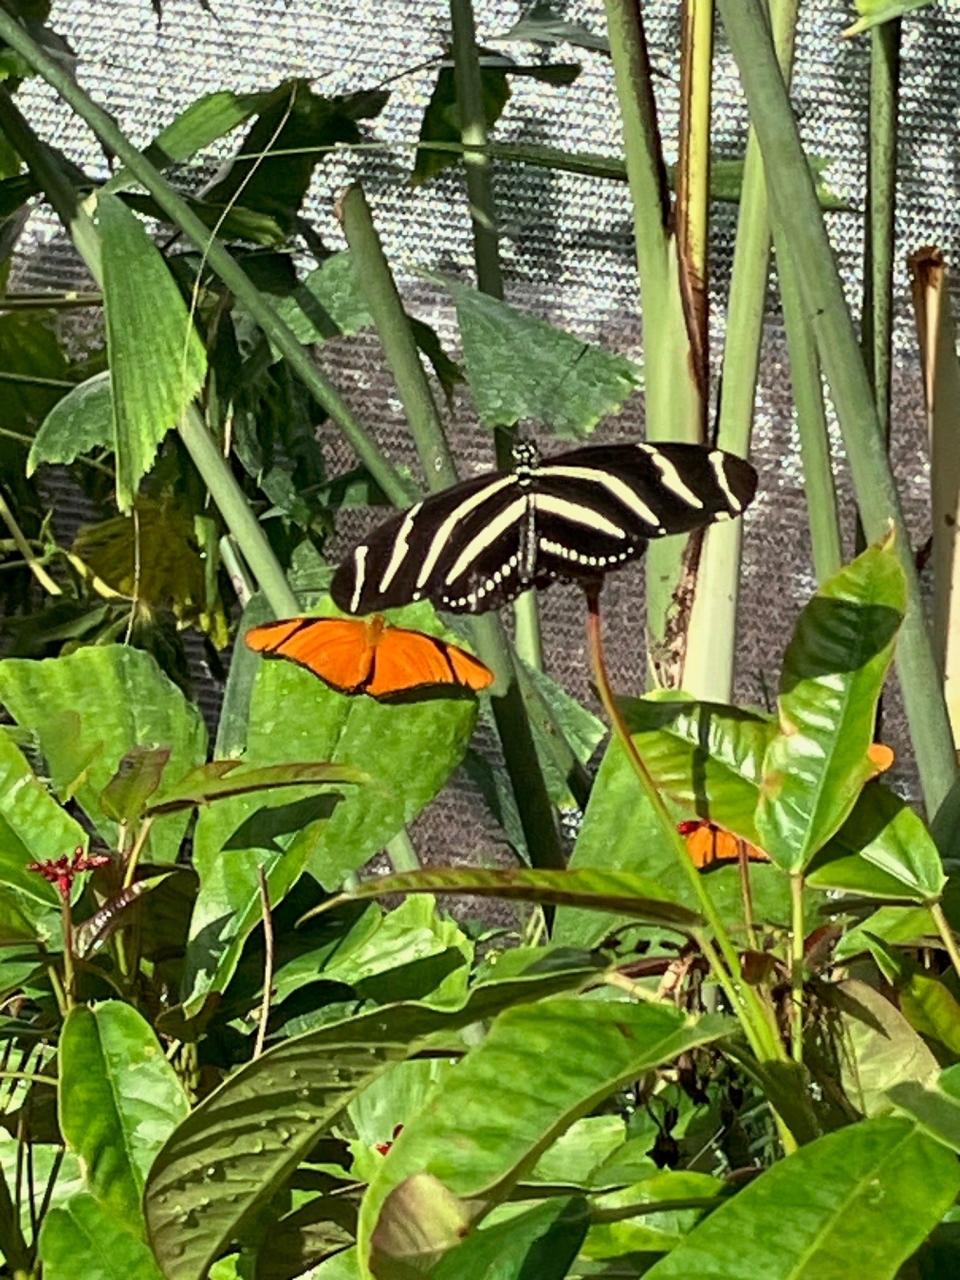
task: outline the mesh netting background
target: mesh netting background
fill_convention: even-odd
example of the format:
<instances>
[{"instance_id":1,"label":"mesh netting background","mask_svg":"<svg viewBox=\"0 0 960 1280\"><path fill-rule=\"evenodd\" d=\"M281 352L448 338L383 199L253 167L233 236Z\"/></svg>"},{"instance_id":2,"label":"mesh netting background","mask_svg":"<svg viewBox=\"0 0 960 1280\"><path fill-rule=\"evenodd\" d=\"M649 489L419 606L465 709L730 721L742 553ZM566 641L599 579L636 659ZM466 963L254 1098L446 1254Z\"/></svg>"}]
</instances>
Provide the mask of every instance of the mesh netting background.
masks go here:
<instances>
[{"instance_id":1,"label":"mesh netting background","mask_svg":"<svg viewBox=\"0 0 960 1280\"><path fill-rule=\"evenodd\" d=\"M333 93L372 87L443 52L450 26L446 0L211 0L212 15L193 0L165 0L159 28L149 0L62 0L50 19L78 53L80 82L142 146L199 94L221 88L248 91L270 88L289 76L309 77L319 91ZM960 152L956 145L960 95L960 4L945 0L910 17L903 38L893 429L895 465L916 545L927 537L928 485L923 409L910 310L906 256L932 242L960 261ZM508 302L641 360L629 201L625 184L500 163L495 174ZM471 239L461 175L451 171L418 190L406 183L423 108L437 72L433 66L392 80L389 105L371 127L372 136L397 146L319 163L305 212L328 247L344 244L332 211L334 197L351 177L363 179L384 244L411 309L434 325L453 352L458 338L450 306L418 273L425 268L471 278ZM775 688L780 656L796 612L814 586L781 318L772 299L766 326L753 456L762 476L760 494L747 517L737 695L755 703ZM828 184L854 207L828 216L843 279L854 303L860 295L869 39L840 40L852 8L843 0L804 0L793 93L808 151L828 160ZM569 150L619 153L619 129L611 65L603 55L561 45L548 56L583 64L579 80L564 89L514 77L513 94L495 134L498 141L536 141ZM414 463L397 398L372 337L325 345L318 357L395 461ZM612 669L619 688L638 692L643 683L642 574L635 568L610 577L604 597ZM434 858L493 853L493 833L469 784L458 778L424 820ZM581 598L574 588L555 588L541 597L549 670L574 693L588 700ZM18 249L17 286L37 288L75 284L83 272L51 214L39 209ZM676 159L678 0L649 0L643 5L669 162ZM20 98L39 132L95 176L107 177L107 162L92 137L43 84L30 82ZM715 92L715 131L720 154L741 154L747 115L721 30ZM491 444L462 389L448 415L462 474L490 466ZM717 205L711 265L716 347L722 340L722 302L729 281L736 208ZM490 47L528 8L514 0L476 0L478 39ZM554 1L555 11L603 33L603 0ZM914 789L901 717L894 698L884 732L898 749L901 785ZM597 440L642 432L642 396L597 432ZM854 510L843 467L839 482L848 548L852 547ZM526 63L544 59L535 45L498 46ZM219 690L200 672L201 703L213 715ZM59 519L84 515L65 493L58 502ZM332 436L323 440L333 462L349 458Z\"/></svg>"}]
</instances>

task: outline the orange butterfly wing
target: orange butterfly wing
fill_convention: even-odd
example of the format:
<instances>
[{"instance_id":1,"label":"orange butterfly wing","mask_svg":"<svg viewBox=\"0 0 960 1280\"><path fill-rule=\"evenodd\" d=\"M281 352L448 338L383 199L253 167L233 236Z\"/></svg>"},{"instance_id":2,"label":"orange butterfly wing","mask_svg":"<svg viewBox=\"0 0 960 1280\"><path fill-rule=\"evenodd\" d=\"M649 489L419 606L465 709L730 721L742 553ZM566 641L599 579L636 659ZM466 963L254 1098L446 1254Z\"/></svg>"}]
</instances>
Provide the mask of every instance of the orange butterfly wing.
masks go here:
<instances>
[{"instance_id":1,"label":"orange butterfly wing","mask_svg":"<svg viewBox=\"0 0 960 1280\"><path fill-rule=\"evenodd\" d=\"M373 697L383 697L429 685L454 685L475 690L483 689L493 682L493 674L485 665L461 649L432 636L405 629L390 627L384 629L377 642L373 672L365 691Z\"/></svg>"},{"instance_id":2,"label":"orange butterfly wing","mask_svg":"<svg viewBox=\"0 0 960 1280\"><path fill-rule=\"evenodd\" d=\"M268 623L247 631L244 642L254 651L295 662L340 691L350 693L365 692L374 697L383 698L428 685L452 684L478 690L487 687L494 679L490 669L460 648L419 632L389 626L378 617L370 619L299 618Z\"/></svg>"},{"instance_id":3,"label":"orange butterfly wing","mask_svg":"<svg viewBox=\"0 0 960 1280\"><path fill-rule=\"evenodd\" d=\"M300 665L339 691L348 692L362 689L370 676L374 660L374 651L367 623L363 619L299 618L270 623L248 630L244 638L248 647L269 657L280 657Z\"/></svg>"},{"instance_id":4,"label":"orange butterfly wing","mask_svg":"<svg viewBox=\"0 0 960 1280\"><path fill-rule=\"evenodd\" d=\"M678 831L684 836L691 859L698 869L709 867L719 862L737 861L741 843L738 837L706 819L679 822ZM750 861L768 861L768 854L744 840L743 847Z\"/></svg>"}]
</instances>

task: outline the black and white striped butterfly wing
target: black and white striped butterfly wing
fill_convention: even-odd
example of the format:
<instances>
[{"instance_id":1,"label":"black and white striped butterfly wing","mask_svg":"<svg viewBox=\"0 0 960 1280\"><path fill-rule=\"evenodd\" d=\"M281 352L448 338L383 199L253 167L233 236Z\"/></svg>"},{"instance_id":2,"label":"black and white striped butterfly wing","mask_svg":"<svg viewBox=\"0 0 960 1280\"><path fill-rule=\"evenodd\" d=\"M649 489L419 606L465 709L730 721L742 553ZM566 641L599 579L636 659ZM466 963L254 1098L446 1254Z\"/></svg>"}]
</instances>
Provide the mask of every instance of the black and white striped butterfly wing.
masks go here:
<instances>
[{"instance_id":1,"label":"black and white striped butterfly wing","mask_svg":"<svg viewBox=\"0 0 960 1280\"><path fill-rule=\"evenodd\" d=\"M425 598L452 612L475 612L497 606L519 594L518 552L522 522L513 523L524 504L514 474L476 477L430 497L381 523L339 566L330 585L335 604L346 612L364 614L391 608Z\"/></svg>"}]
</instances>

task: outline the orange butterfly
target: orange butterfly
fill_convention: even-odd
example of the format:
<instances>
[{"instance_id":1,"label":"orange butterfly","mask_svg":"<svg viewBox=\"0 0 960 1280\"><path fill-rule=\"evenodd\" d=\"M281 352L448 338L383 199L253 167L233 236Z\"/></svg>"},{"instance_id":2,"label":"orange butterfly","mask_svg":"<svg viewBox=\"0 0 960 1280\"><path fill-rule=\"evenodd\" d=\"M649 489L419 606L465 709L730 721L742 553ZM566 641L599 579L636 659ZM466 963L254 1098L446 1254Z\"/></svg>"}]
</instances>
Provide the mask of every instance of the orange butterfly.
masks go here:
<instances>
[{"instance_id":1,"label":"orange butterfly","mask_svg":"<svg viewBox=\"0 0 960 1280\"><path fill-rule=\"evenodd\" d=\"M493 683L493 672L466 651L428 634L389 625L380 615L368 619L303 617L276 621L252 628L243 636L248 647L268 657L279 657L300 665L335 689L350 694L365 693L374 698L385 698L428 685L454 685L479 691Z\"/></svg>"},{"instance_id":2,"label":"orange butterfly","mask_svg":"<svg viewBox=\"0 0 960 1280\"><path fill-rule=\"evenodd\" d=\"M695 819L679 822L676 829L686 840L688 852L697 869L707 868L717 863L736 861L741 857L741 849L750 861L769 861L768 855L764 851L706 819Z\"/></svg>"}]
</instances>

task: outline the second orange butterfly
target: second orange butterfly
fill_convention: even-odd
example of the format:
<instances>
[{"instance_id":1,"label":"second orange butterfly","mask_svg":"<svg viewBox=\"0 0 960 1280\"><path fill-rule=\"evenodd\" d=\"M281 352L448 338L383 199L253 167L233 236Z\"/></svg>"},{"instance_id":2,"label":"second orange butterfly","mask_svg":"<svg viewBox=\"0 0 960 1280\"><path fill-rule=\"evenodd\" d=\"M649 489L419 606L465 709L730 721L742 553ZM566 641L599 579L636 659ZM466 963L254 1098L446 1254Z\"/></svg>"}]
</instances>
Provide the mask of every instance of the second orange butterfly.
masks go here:
<instances>
[{"instance_id":1,"label":"second orange butterfly","mask_svg":"<svg viewBox=\"0 0 960 1280\"><path fill-rule=\"evenodd\" d=\"M244 637L247 647L268 657L282 658L300 665L338 691L383 699L423 687L449 685L475 690L486 688L493 682L493 674L485 665L464 650L425 633L392 626L377 614L367 619L302 617L272 622L248 630Z\"/></svg>"},{"instance_id":2,"label":"second orange butterfly","mask_svg":"<svg viewBox=\"0 0 960 1280\"><path fill-rule=\"evenodd\" d=\"M705 869L718 863L738 861L742 849L749 861L769 861L767 853L706 819L694 819L679 822L676 829L685 839L690 857L697 869Z\"/></svg>"}]
</instances>

